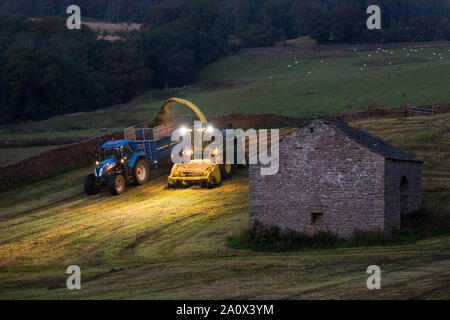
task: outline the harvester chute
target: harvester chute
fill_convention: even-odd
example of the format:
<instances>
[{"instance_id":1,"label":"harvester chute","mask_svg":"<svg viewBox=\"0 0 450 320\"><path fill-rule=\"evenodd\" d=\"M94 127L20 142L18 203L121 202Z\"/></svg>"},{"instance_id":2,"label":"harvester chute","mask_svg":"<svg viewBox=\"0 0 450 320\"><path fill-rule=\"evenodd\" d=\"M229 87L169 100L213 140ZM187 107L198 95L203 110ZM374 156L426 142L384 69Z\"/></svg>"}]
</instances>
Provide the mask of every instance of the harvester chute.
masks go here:
<instances>
[{"instance_id":1,"label":"harvester chute","mask_svg":"<svg viewBox=\"0 0 450 320\"><path fill-rule=\"evenodd\" d=\"M207 120L205 116L201 110L194 104L191 102L187 100L182 99L173 97L173 98L168 99L161 108L158 114L157 118L161 120L162 120L164 114L169 112L168 107L170 104L174 102L188 106L198 117L202 124L206 124Z\"/></svg>"}]
</instances>

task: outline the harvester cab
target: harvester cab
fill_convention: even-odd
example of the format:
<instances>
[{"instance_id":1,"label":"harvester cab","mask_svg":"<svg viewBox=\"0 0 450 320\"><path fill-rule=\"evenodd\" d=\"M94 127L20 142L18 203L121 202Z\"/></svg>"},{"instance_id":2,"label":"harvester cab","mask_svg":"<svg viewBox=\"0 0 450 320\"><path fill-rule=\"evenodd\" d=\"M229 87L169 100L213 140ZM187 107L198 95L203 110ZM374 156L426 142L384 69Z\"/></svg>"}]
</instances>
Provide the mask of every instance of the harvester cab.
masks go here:
<instances>
[{"instance_id":1,"label":"harvester cab","mask_svg":"<svg viewBox=\"0 0 450 320\"><path fill-rule=\"evenodd\" d=\"M219 184L222 180L230 177L233 175L236 165L233 163L227 163L225 151L221 153L223 157L214 157L204 159L205 158L196 158L194 150L194 142L191 140L191 149L184 152L188 152L187 156L191 157L190 161L186 163L175 163L168 178L168 187L171 188L179 186L183 186L188 187L194 184L211 188ZM187 106L193 110L200 120L202 124L202 127L196 129L204 132L213 128L212 124L208 122L202 111L194 104L186 100L175 98L170 98L165 104L161 110L165 112L166 106L173 101ZM210 142L203 142L201 155ZM214 156L217 151L213 149L210 154ZM184 128L184 130L193 131L193 128ZM225 150L226 142L224 138L224 146L223 150ZM225 130L221 130L224 137L225 135ZM215 162L211 159L215 158Z\"/></svg>"}]
</instances>

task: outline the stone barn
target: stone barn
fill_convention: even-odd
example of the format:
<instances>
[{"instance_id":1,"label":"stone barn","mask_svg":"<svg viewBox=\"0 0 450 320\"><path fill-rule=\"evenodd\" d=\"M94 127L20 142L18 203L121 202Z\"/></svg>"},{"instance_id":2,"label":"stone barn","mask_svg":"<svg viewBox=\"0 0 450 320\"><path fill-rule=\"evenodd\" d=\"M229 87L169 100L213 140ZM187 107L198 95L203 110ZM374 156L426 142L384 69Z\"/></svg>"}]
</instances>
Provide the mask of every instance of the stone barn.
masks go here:
<instances>
[{"instance_id":1,"label":"stone barn","mask_svg":"<svg viewBox=\"0 0 450 320\"><path fill-rule=\"evenodd\" d=\"M317 119L290 134L280 141L279 162L279 172L274 175L262 176L260 172L260 164L250 165L249 179L250 189L249 203L250 225L257 221L267 226L274 225L284 230L288 229L312 234L317 230L337 232L340 237L348 238L352 236L355 230L377 230L389 232L400 227L401 216L418 208L421 202L421 162L361 128L355 129L344 122L332 120L321 120Z\"/></svg>"}]
</instances>

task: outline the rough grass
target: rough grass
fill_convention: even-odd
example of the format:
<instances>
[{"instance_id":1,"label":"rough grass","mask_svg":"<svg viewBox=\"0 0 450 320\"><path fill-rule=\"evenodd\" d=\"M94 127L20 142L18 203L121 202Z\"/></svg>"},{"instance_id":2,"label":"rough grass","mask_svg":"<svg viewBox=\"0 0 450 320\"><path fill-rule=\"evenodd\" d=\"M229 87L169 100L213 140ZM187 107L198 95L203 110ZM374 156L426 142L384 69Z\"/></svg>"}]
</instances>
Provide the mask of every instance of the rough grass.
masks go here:
<instances>
[{"instance_id":1,"label":"rough grass","mask_svg":"<svg viewBox=\"0 0 450 320\"><path fill-rule=\"evenodd\" d=\"M351 124L355 126L362 126L367 130L394 144L397 147L408 152L423 162L423 172L422 176L423 190L423 197L428 202L440 202L449 205L450 199L450 113L437 115L416 117L389 119L382 119L359 121Z\"/></svg>"},{"instance_id":2,"label":"rough grass","mask_svg":"<svg viewBox=\"0 0 450 320\"><path fill-rule=\"evenodd\" d=\"M303 232L299 232L288 230L284 231L275 226L266 226L261 224L257 221L249 228L237 236L231 236L226 239L226 243L228 247L236 249L247 249L259 251L274 252L280 252L306 250L316 250L336 248L345 248L375 246L391 246L411 243L423 239L450 234L450 214L448 210L433 206L422 205L419 209L402 218L402 228L393 232L388 234L377 230L364 231L360 230L355 230L354 235L349 239L345 239L339 238L337 233L330 231L318 231L311 235Z\"/></svg>"},{"instance_id":3,"label":"rough grass","mask_svg":"<svg viewBox=\"0 0 450 320\"><path fill-rule=\"evenodd\" d=\"M47 136L54 132L63 134L72 128L71 136L83 134L87 130L96 130L100 128L121 128L154 117L165 99L174 96L186 98L194 102L208 115L236 112L280 112L287 115L302 115L357 111L373 105L388 107L411 104L416 105L450 101L447 75L450 71L450 48L431 48L416 52L398 49L387 52L336 52L332 51L296 53L285 49L276 54L266 54L263 50L250 53L242 53L227 57L205 68L193 86L165 91L155 90L129 103L92 112L60 116L48 120L0 128L1 138L11 138L20 134L30 134L34 137ZM184 107L181 112L187 112Z\"/></svg>"},{"instance_id":4,"label":"rough grass","mask_svg":"<svg viewBox=\"0 0 450 320\"><path fill-rule=\"evenodd\" d=\"M248 177L244 170L215 189L165 189L166 178L162 176L143 186L130 188L126 193L116 198L104 193L88 198L82 192L82 177L91 171L90 167L63 174L0 194L0 299L93 299L106 298L129 299L280 299L408 299L449 299L448 284L450 280L450 236L438 236L405 244L386 247L362 247L276 253L229 249L224 243L227 237L241 233L248 225ZM370 130L424 160L424 198L443 205L448 204L448 186L450 179L448 173L448 132L439 126L448 122L448 114L425 117L357 122ZM65 270L70 263L80 265L82 272L82 290L69 291L65 286L67 276ZM382 290L369 291L366 287L366 267L373 264L380 265L382 272ZM429 127L436 128L432 138L425 133Z\"/></svg>"}]
</instances>

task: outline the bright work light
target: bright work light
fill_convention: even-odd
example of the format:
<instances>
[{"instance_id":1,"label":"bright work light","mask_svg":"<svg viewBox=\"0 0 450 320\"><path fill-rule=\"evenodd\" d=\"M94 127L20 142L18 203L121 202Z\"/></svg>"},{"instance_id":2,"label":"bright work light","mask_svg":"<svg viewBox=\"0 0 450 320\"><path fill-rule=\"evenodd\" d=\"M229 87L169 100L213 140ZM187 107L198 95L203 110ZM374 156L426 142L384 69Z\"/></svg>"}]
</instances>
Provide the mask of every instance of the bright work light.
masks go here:
<instances>
[{"instance_id":1,"label":"bright work light","mask_svg":"<svg viewBox=\"0 0 450 320\"><path fill-rule=\"evenodd\" d=\"M186 135L188 131L189 130L185 127L181 127L180 130L180 131L182 135Z\"/></svg>"}]
</instances>

